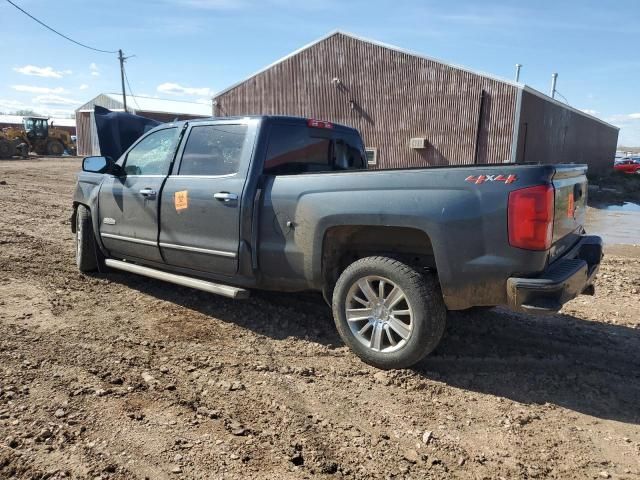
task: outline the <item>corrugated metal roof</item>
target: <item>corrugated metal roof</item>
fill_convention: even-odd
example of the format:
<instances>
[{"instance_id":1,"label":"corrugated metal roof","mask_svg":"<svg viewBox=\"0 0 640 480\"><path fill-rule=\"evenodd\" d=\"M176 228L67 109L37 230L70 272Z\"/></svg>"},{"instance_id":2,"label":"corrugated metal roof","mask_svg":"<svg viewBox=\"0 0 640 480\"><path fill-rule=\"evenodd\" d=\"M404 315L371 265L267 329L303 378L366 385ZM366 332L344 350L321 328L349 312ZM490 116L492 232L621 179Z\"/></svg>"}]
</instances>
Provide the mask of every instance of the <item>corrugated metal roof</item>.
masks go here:
<instances>
[{"instance_id":1,"label":"corrugated metal roof","mask_svg":"<svg viewBox=\"0 0 640 480\"><path fill-rule=\"evenodd\" d=\"M163 99L148 97L127 95L127 108L140 112L142 111L147 112L193 115L212 116L212 111L211 104L207 104L191 102ZM112 100L122 105L122 94L107 93L103 94Z\"/></svg>"},{"instance_id":2,"label":"corrugated metal roof","mask_svg":"<svg viewBox=\"0 0 640 480\"><path fill-rule=\"evenodd\" d=\"M388 49L434 62L490 79L499 81L522 88L524 84L518 83L490 74L478 71L459 65L454 64L405 49L388 44L379 41L366 38L347 32L339 30L335 30L318 39L307 44L261 69L245 78L235 83L219 92L215 93L214 98L221 96L259 74L312 47L336 35L341 35L348 37L367 43L379 46Z\"/></svg>"},{"instance_id":3,"label":"corrugated metal roof","mask_svg":"<svg viewBox=\"0 0 640 480\"><path fill-rule=\"evenodd\" d=\"M55 126L72 127L76 127L76 120L73 118L59 118L49 117L49 123ZM0 123L7 124L23 124L23 116L15 115L0 115Z\"/></svg>"}]
</instances>

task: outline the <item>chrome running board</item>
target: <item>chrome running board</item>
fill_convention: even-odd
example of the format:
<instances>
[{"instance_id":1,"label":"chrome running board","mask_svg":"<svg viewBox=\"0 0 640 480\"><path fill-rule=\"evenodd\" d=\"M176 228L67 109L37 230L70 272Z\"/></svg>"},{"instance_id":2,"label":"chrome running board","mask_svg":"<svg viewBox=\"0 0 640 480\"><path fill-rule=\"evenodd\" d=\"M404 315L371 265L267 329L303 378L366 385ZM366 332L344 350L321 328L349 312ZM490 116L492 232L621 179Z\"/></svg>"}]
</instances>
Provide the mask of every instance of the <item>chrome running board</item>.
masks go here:
<instances>
[{"instance_id":1,"label":"chrome running board","mask_svg":"<svg viewBox=\"0 0 640 480\"><path fill-rule=\"evenodd\" d=\"M169 273L151 268L113 259L106 259L105 263L108 267L133 273L175 284L192 288L216 294L235 299L247 299L251 293L245 289L211 282L186 276Z\"/></svg>"}]
</instances>

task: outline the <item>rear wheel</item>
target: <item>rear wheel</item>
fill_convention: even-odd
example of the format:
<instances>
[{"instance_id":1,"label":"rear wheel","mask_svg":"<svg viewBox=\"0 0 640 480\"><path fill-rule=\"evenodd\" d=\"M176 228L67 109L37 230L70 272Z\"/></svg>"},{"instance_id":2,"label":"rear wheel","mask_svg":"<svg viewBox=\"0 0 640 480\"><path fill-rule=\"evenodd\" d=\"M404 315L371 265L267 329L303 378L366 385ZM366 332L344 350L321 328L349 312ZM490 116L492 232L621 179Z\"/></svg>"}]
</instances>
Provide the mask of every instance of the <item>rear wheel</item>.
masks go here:
<instances>
[{"instance_id":1,"label":"rear wheel","mask_svg":"<svg viewBox=\"0 0 640 480\"><path fill-rule=\"evenodd\" d=\"M7 159L12 158L15 154L15 146L10 141L2 139L1 141L0 139L0 158Z\"/></svg>"},{"instance_id":2,"label":"rear wheel","mask_svg":"<svg viewBox=\"0 0 640 480\"><path fill-rule=\"evenodd\" d=\"M446 309L437 282L433 276L426 276L400 261L385 257L367 257L355 262L345 269L339 278L334 289L332 306L334 319L339 333L344 341L364 362L382 369L405 368L410 367L436 348L443 334L446 322Z\"/></svg>"},{"instance_id":3,"label":"rear wheel","mask_svg":"<svg viewBox=\"0 0 640 480\"><path fill-rule=\"evenodd\" d=\"M78 205L76 215L76 262L78 269L82 272L91 272L104 269L104 257L96 244L90 212L88 208L83 205Z\"/></svg>"},{"instance_id":4,"label":"rear wheel","mask_svg":"<svg viewBox=\"0 0 640 480\"><path fill-rule=\"evenodd\" d=\"M63 154L64 152L64 147L62 143L60 141L56 140L50 140L47 144L47 154L50 155L54 155L58 156Z\"/></svg>"}]
</instances>

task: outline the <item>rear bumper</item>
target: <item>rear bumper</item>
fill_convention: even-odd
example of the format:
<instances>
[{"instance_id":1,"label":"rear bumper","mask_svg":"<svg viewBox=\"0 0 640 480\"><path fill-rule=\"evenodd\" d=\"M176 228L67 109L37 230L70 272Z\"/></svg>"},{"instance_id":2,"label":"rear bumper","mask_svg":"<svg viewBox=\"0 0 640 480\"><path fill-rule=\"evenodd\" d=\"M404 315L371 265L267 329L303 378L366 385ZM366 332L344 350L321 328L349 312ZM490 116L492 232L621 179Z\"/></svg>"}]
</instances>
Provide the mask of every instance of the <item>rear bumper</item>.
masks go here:
<instances>
[{"instance_id":1,"label":"rear bumper","mask_svg":"<svg viewBox=\"0 0 640 480\"><path fill-rule=\"evenodd\" d=\"M542 314L557 312L568 301L583 293L593 295L594 291L593 285L603 254L601 237L584 235L578 243L565 255L551 264L548 268L537 277L529 278L521 278L513 277L508 279L507 284L508 303L510 308L517 311Z\"/></svg>"}]
</instances>

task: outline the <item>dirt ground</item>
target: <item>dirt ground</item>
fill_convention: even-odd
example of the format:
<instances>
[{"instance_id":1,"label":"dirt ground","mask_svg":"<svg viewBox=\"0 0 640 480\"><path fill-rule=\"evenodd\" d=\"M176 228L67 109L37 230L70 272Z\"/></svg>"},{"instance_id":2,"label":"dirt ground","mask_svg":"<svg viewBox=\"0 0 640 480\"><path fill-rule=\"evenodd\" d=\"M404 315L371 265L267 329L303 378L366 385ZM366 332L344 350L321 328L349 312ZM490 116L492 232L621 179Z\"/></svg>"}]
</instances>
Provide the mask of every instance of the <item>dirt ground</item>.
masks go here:
<instances>
[{"instance_id":1,"label":"dirt ground","mask_svg":"<svg viewBox=\"0 0 640 480\"><path fill-rule=\"evenodd\" d=\"M85 277L76 270L69 220L72 192L79 161L75 159L6 161L0 162L0 478L298 479L303 478L560 478L640 478L640 251L631 247L611 248L603 264L595 297L581 297L571 302L557 315L541 317L514 314L502 309L481 313L451 313L445 337L437 351L414 369L383 373L367 366L343 346L334 329L329 310L317 296L257 293L246 301L235 301L129 274L111 273Z\"/></svg>"}]
</instances>

